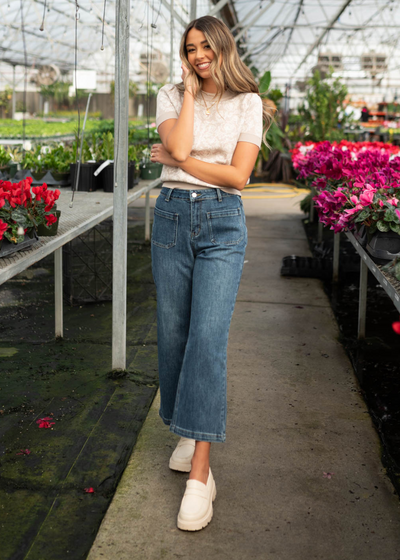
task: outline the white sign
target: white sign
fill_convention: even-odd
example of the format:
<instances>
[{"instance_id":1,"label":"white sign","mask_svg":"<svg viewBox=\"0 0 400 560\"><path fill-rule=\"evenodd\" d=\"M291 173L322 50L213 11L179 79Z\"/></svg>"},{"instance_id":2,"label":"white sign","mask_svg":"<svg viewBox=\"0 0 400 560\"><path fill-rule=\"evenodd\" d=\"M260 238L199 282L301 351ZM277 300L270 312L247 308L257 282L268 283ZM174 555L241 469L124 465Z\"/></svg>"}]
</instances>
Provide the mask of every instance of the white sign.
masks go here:
<instances>
[{"instance_id":1,"label":"white sign","mask_svg":"<svg viewBox=\"0 0 400 560\"><path fill-rule=\"evenodd\" d=\"M72 72L73 76L73 87L75 90L75 73L76 75L77 89L91 90L95 90L97 86L96 83L96 71L81 70L77 70Z\"/></svg>"}]
</instances>

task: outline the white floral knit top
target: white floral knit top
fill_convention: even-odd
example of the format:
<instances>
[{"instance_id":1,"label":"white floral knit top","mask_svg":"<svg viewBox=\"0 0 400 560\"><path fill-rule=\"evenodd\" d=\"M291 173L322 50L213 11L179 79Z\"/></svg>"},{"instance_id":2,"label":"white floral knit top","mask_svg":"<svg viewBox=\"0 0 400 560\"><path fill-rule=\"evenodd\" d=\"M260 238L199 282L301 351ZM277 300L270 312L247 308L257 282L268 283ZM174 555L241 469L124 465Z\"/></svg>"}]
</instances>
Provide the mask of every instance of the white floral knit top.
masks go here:
<instances>
[{"instance_id":1,"label":"white floral knit top","mask_svg":"<svg viewBox=\"0 0 400 560\"><path fill-rule=\"evenodd\" d=\"M263 128L262 101L260 96L256 93L236 93L228 88L223 94L217 108L213 93L203 92L207 107L211 106L209 115L206 114L203 98L199 92L195 100L194 115L193 145L190 156L206 162L225 165L230 165L238 141L252 142L261 148ZM163 165L161 177L164 186L170 188L195 189L218 187L227 192L241 195L240 191L232 187L227 187L211 184L199 179L177 167ZM160 88L157 96L156 123L157 130L162 121L172 118L178 119L183 102L183 97L173 84L167 84Z\"/></svg>"}]
</instances>

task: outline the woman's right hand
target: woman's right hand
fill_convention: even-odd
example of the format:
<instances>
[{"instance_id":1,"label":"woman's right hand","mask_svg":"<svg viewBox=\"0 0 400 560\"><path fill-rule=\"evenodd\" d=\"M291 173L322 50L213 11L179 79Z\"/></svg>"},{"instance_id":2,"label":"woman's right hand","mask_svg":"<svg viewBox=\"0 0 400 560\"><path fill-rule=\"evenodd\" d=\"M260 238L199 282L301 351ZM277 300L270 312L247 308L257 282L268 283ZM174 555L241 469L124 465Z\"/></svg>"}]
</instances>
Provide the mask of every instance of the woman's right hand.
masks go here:
<instances>
[{"instance_id":1,"label":"woman's right hand","mask_svg":"<svg viewBox=\"0 0 400 560\"><path fill-rule=\"evenodd\" d=\"M189 70L187 66L186 66L183 62L181 66L182 70L182 75L181 77L183 82L185 86L185 90L189 91L193 96L195 96L197 92L197 86L194 75L194 71L193 69Z\"/></svg>"}]
</instances>

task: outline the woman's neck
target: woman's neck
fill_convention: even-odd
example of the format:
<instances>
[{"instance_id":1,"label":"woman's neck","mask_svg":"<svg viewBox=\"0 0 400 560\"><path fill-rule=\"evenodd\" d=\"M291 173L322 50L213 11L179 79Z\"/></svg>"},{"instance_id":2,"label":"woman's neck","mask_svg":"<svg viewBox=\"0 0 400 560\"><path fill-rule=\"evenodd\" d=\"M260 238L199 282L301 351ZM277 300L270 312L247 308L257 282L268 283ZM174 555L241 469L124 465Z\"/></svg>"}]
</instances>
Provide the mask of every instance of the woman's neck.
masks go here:
<instances>
[{"instance_id":1,"label":"woman's neck","mask_svg":"<svg viewBox=\"0 0 400 560\"><path fill-rule=\"evenodd\" d=\"M217 93L217 87L213 79L211 77L209 78L204 78L202 82L202 91L213 94ZM228 89L226 85L225 87L225 91Z\"/></svg>"}]
</instances>

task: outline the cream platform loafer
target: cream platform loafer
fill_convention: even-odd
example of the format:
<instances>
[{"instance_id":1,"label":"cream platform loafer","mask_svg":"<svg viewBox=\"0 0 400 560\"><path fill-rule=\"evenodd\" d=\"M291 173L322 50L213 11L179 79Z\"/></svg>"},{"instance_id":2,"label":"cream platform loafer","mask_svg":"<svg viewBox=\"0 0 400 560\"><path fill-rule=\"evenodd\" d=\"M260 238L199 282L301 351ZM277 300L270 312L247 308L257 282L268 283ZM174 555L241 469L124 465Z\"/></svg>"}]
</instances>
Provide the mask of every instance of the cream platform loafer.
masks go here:
<instances>
[{"instance_id":1,"label":"cream platform loafer","mask_svg":"<svg viewBox=\"0 0 400 560\"><path fill-rule=\"evenodd\" d=\"M214 479L210 467L207 484L194 479L187 480L186 485L186 489L181 504L177 519L177 525L180 530L194 531L199 530L205 527L211 521L213 514L213 502L216 496L216 488Z\"/></svg>"},{"instance_id":2,"label":"cream platform loafer","mask_svg":"<svg viewBox=\"0 0 400 560\"><path fill-rule=\"evenodd\" d=\"M181 437L175 449L170 458L169 465L170 469L179 471L184 472L191 472L191 461L194 454L195 448L195 440L183 437Z\"/></svg>"}]
</instances>

